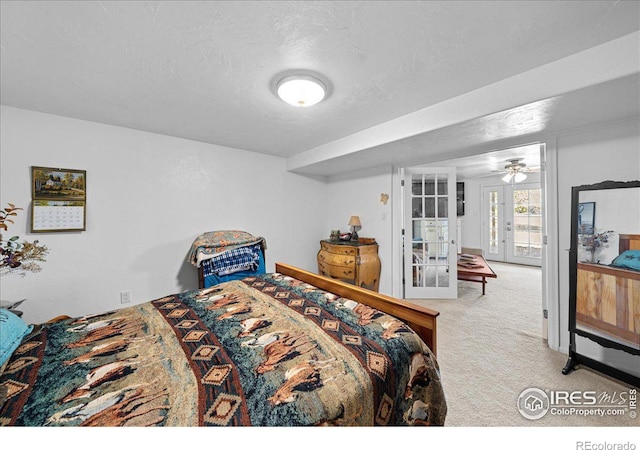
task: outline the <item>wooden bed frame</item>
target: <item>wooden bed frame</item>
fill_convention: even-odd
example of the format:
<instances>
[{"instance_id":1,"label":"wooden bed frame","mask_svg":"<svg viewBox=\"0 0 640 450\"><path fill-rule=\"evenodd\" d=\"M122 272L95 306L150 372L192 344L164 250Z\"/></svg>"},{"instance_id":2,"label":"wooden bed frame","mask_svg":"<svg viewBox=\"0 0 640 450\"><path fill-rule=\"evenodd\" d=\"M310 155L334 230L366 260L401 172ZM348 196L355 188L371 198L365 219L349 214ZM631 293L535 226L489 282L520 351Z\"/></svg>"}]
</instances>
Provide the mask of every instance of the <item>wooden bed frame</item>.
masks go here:
<instances>
[{"instance_id":1,"label":"wooden bed frame","mask_svg":"<svg viewBox=\"0 0 640 450\"><path fill-rule=\"evenodd\" d=\"M622 253L627 250L640 250L640 234L619 234L619 253Z\"/></svg>"},{"instance_id":2,"label":"wooden bed frame","mask_svg":"<svg viewBox=\"0 0 640 450\"><path fill-rule=\"evenodd\" d=\"M402 320L415 331L430 348L433 354L437 356L437 318L439 312L412 304L392 297L352 285L338 280L329 278L283 263L275 263L275 271L284 275L289 276L327 291L369 306L378 310L396 317Z\"/></svg>"}]
</instances>

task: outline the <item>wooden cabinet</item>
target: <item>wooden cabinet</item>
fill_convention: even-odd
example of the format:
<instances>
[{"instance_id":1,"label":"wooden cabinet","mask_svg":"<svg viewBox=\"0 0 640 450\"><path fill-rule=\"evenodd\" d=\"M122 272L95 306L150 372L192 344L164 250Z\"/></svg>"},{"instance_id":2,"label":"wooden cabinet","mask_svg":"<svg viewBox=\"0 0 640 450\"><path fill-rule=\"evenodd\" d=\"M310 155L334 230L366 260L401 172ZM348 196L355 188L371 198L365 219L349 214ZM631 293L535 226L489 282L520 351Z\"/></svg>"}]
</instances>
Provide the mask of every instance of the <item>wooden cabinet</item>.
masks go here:
<instances>
[{"instance_id":1,"label":"wooden cabinet","mask_svg":"<svg viewBox=\"0 0 640 450\"><path fill-rule=\"evenodd\" d=\"M319 273L324 276L341 280L374 291L378 292L381 267L381 263L378 254L378 243L364 243L348 241L337 241L321 240L320 249L317 255Z\"/></svg>"}]
</instances>

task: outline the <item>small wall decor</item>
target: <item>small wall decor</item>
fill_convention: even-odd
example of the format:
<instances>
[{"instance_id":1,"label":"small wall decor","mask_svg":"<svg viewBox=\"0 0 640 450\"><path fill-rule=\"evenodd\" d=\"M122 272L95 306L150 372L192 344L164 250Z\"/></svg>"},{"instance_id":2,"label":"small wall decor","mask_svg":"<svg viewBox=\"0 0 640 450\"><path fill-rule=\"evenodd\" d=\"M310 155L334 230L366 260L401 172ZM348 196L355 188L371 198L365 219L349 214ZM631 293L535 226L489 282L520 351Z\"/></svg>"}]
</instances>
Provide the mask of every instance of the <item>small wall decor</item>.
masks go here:
<instances>
[{"instance_id":1,"label":"small wall decor","mask_svg":"<svg viewBox=\"0 0 640 450\"><path fill-rule=\"evenodd\" d=\"M595 215L595 210L596 202L583 202L578 204L578 235L590 235L594 233Z\"/></svg>"},{"instance_id":2,"label":"small wall decor","mask_svg":"<svg viewBox=\"0 0 640 450\"><path fill-rule=\"evenodd\" d=\"M33 166L32 171L32 217L31 232L84 231L86 227L86 170L39 167Z\"/></svg>"}]
</instances>

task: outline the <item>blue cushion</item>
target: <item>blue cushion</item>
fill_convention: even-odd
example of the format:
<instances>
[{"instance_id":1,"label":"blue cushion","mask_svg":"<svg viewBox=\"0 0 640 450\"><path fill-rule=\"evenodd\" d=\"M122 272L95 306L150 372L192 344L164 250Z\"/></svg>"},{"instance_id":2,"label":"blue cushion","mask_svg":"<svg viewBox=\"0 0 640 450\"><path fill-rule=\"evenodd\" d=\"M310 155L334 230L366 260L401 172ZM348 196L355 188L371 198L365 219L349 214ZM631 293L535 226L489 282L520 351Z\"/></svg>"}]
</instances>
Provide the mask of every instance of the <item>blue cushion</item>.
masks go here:
<instances>
[{"instance_id":1,"label":"blue cushion","mask_svg":"<svg viewBox=\"0 0 640 450\"><path fill-rule=\"evenodd\" d=\"M20 344L25 336L29 334L33 329L33 325L28 325L19 317L10 311L5 309L0 309L0 365L4 364L11 356L15 350Z\"/></svg>"},{"instance_id":2,"label":"blue cushion","mask_svg":"<svg viewBox=\"0 0 640 450\"><path fill-rule=\"evenodd\" d=\"M622 253L618 256L612 261L611 266L636 270L640 271L640 250L627 250Z\"/></svg>"}]
</instances>

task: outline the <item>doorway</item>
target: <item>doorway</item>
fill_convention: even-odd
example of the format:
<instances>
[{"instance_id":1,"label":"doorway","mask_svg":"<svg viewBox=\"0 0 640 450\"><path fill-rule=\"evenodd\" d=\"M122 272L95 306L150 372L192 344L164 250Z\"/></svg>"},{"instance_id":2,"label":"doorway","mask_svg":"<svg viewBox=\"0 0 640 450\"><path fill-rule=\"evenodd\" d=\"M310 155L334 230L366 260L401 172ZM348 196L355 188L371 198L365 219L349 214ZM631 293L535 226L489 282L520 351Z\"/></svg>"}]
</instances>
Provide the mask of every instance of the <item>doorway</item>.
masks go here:
<instances>
[{"instance_id":1,"label":"doorway","mask_svg":"<svg viewBox=\"0 0 640 450\"><path fill-rule=\"evenodd\" d=\"M404 298L457 298L457 254L456 231L456 177L455 168L409 168L401 170L404 211L403 222Z\"/></svg>"},{"instance_id":2,"label":"doorway","mask_svg":"<svg viewBox=\"0 0 640 450\"><path fill-rule=\"evenodd\" d=\"M482 246L485 257L488 260L519 264L541 266L542 258L543 228L542 193L539 183L527 183L525 184L507 184L484 186L482 190Z\"/></svg>"},{"instance_id":3,"label":"doorway","mask_svg":"<svg viewBox=\"0 0 640 450\"><path fill-rule=\"evenodd\" d=\"M461 216L457 218L457 233L449 233L449 242L454 239L458 248L462 246L482 249L487 235L483 229L483 212L487 209L483 205L483 188L491 186L502 186L502 199L494 202L505 217L504 201L505 195L513 196L513 185L503 181L515 158L527 165L526 174L527 190L540 189L514 202L509 208L514 214L510 221L513 227L516 217L519 231L526 231L526 237L521 233L510 240L518 246L509 245L513 250L512 262L540 267L542 272L542 282L539 293L542 299L543 339L549 339L550 348L557 347L557 311L548 312L549 299L556 299L557 280L555 276L554 261L558 258L555 249L551 253L546 238L550 228L546 218L547 207L554 211L556 207L553 192L558 192L555 184L555 148L550 151L546 144L538 143L426 164L412 169L423 169L451 167L455 169L456 182L464 186L463 211ZM394 296L401 298L409 298L405 288L411 281L411 272L407 272L405 247L411 238L404 235L405 223L406 188L401 188L397 190L398 220L395 226L397 266L399 270L394 273ZM521 178L515 183L516 191L523 190L525 181ZM436 296L417 296L412 298L424 299L428 306L429 299L443 298ZM404 180L404 169L398 168L398 181ZM550 166L546 165L550 154L553 161ZM554 332L548 335L549 327L554 327ZM519 211L516 216L515 206L520 206ZM511 186L506 194L503 188ZM552 167L552 173L548 173L548 167ZM505 257L507 245L503 249ZM538 202L540 210L537 217Z\"/></svg>"}]
</instances>

